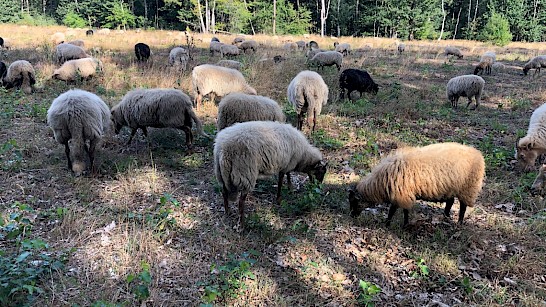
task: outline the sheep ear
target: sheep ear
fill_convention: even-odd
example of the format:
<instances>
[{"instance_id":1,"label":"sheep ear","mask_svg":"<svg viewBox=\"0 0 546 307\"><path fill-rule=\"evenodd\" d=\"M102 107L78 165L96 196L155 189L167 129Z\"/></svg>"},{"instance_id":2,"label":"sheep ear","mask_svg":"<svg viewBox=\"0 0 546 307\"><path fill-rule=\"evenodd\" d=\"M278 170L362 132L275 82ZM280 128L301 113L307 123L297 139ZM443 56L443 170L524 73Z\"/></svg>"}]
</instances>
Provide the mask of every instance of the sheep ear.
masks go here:
<instances>
[{"instance_id":1,"label":"sheep ear","mask_svg":"<svg viewBox=\"0 0 546 307\"><path fill-rule=\"evenodd\" d=\"M527 150L531 150L534 146L534 143L528 143L526 147Z\"/></svg>"}]
</instances>

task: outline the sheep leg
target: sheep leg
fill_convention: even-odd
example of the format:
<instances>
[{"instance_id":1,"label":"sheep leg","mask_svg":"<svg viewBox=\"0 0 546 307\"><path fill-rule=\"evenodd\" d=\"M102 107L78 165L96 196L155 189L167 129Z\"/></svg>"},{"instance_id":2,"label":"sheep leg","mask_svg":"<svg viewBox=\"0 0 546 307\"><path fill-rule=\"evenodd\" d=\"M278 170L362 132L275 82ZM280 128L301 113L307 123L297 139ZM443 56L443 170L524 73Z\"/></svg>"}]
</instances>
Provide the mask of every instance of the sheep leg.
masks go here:
<instances>
[{"instance_id":1,"label":"sheep leg","mask_svg":"<svg viewBox=\"0 0 546 307\"><path fill-rule=\"evenodd\" d=\"M394 204L390 204L392 205L390 206L386 223L387 228L389 225L390 227L390 224L394 215L397 210L398 206Z\"/></svg>"},{"instance_id":2,"label":"sheep leg","mask_svg":"<svg viewBox=\"0 0 546 307\"><path fill-rule=\"evenodd\" d=\"M459 215L458 224L461 225L463 224L463 222L467 206L466 203L460 200L459 199L460 204L460 208Z\"/></svg>"},{"instance_id":3,"label":"sheep leg","mask_svg":"<svg viewBox=\"0 0 546 307\"><path fill-rule=\"evenodd\" d=\"M467 109L472 102L472 98L470 97L468 97L468 103L467 103L466 107Z\"/></svg>"},{"instance_id":4,"label":"sheep leg","mask_svg":"<svg viewBox=\"0 0 546 307\"><path fill-rule=\"evenodd\" d=\"M450 218L450 215L451 209L454 203L454 198L451 198L446 201L446 205L444 211L444 215L446 218Z\"/></svg>"},{"instance_id":5,"label":"sheep leg","mask_svg":"<svg viewBox=\"0 0 546 307\"><path fill-rule=\"evenodd\" d=\"M403 209L404 216L404 220L403 227L405 227L409 225L409 210L407 209Z\"/></svg>"},{"instance_id":6,"label":"sheep leg","mask_svg":"<svg viewBox=\"0 0 546 307\"><path fill-rule=\"evenodd\" d=\"M288 186L291 191L292 189L292 185L290 172L287 172L286 174Z\"/></svg>"},{"instance_id":7,"label":"sheep leg","mask_svg":"<svg viewBox=\"0 0 546 307\"><path fill-rule=\"evenodd\" d=\"M276 199L277 205L279 205L280 207L281 201L281 195L282 185L285 173L281 172L279 172L278 179L277 197ZM289 177L288 173L287 174Z\"/></svg>"},{"instance_id":8,"label":"sheep leg","mask_svg":"<svg viewBox=\"0 0 546 307\"><path fill-rule=\"evenodd\" d=\"M315 130L316 123L316 119L317 115L316 116L316 111L313 111L312 126L312 132L316 131ZM308 119L309 122L309 126L311 126L311 118Z\"/></svg>"},{"instance_id":9,"label":"sheep leg","mask_svg":"<svg viewBox=\"0 0 546 307\"><path fill-rule=\"evenodd\" d=\"M94 154L98 140L96 139L90 141L89 147L88 149L86 145L85 148L86 148L90 161L90 169L93 174L95 172L94 167Z\"/></svg>"},{"instance_id":10,"label":"sheep leg","mask_svg":"<svg viewBox=\"0 0 546 307\"><path fill-rule=\"evenodd\" d=\"M65 147L65 152L67 159L68 163L68 167L70 171L72 168L72 163L70 157L70 149L68 143L68 141L67 141L64 143Z\"/></svg>"},{"instance_id":11,"label":"sheep leg","mask_svg":"<svg viewBox=\"0 0 546 307\"><path fill-rule=\"evenodd\" d=\"M299 115L298 113L298 118L297 129L301 131L302 130L303 120L303 116L301 112Z\"/></svg>"},{"instance_id":12,"label":"sheep leg","mask_svg":"<svg viewBox=\"0 0 546 307\"><path fill-rule=\"evenodd\" d=\"M147 127L146 129L146 127L140 127L140 128L142 131L147 141L148 146L150 146L150 141L148 137Z\"/></svg>"},{"instance_id":13,"label":"sheep leg","mask_svg":"<svg viewBox=\"0 0 546 307\"><path fill-rule=\"evenodd\" d=\"M202 102L203 96L200 94L199 93L196 97L196 110L199 110L199 106Z\"/></svg>"},{"instance_id":14,"label":"sheep leg","mask_svg":"<svg viewBox=\"0 0 546 307\"><path fill-rule=\"evenodd\" d=\"M138 129L139 128L132 128L131 134L129 140L128 139L127 145L129 145L130 144Z\"/></svg>"},{"instance_id":15,"label":"sheep leg","mask_svg":"<svg viewBox=\"0 0 546 307\"><path fill-rule=\"evenodd\" d=\"M186 145L190 151L192 149L193 139L193 135L190 128L187 126L183 126L181 129L185 132L186 140Z\"/></svg>"},{"instance_id":16,"label":"sheep leg","mask_svg":"<svg viewBox=\"0 0 546 307\"><path fill-rule=\"evenodd\" d=\"M239 200L239 205L238 203L239 211L239 224L241 228L244 228L244 206L246 198L248 194L249 193L241 193Z\"/></svg>"},{"instance_id":17,"label":"sheep leg","mask_svg":"<svg viewBox=\"0 0 546 307\"><path fill-rule=\"evenodd\" d=\"M224 207L226 216L227 215L229 214L229 194L227 189L224 184L223 186L222 184L222 192Z\"/></svg>"}]
</instances>

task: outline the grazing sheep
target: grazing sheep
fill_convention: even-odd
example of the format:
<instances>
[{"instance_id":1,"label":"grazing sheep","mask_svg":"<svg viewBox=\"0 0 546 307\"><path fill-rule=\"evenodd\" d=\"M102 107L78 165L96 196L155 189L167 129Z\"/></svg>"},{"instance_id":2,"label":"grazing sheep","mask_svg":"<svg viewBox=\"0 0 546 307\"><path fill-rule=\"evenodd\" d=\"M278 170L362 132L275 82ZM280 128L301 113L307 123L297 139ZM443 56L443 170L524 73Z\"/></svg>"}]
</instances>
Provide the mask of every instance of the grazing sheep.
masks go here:
<instances>
[{"instance_id":1,"label":"grazing sheep","mask_svg":"<svg viewBox=\"0 0 546 307\"><path fill-rule=\"evenodd\" d=\"M196 98L195 98L197 110L202 102L202 97L211 94L211 101L214 101L216 95L222 97L233 92L240 92L253 95L257 94L256 90L249 85L242 74L237 70L209 64L203 64L195 67L192 72L192 81L193 93Z\"/></svg>"},{"instance_id":2,"label":"grazing sheep","mask_svg":"<svg viewBox=\"0 0 546 307\"><path fill-rule=\"evenodd\" d=\"M232 60L221 60L216 63L217 67L218 66L235 69L240 71L242 67L242 63L238 61Z\"/></svg>"},{"instance_id":3,"label":"grazing sheep","mask_svg":"<svg viewBox=\"0 0 546 307\"><path fill-rule=\"evenodd\" d=\"M450 55L456 56L460 59L463 58L463 55L459 49L455 47L451 47L447 46L449 47L445 47L444 53L447 58Z\"/></svg>"},{"instance_id":4,"label":"grazing sheep","mask_svg":"<svg viewBox=\"0 0 546 307\"><path fill-rule=\"evenodd\" d=\"M291 81L287 89L288 100L294 107L298 116L297 128L302 131L303 121L306 114L308 123L313 132L315 129L316 123L316 119L321 113L322 106L326 104L328 100L328 87L322 78L318 73L311 71L302 71Z\"/></svg>"},{"instance_id":5,"label":"grazing sheep","mask_svg":"<svg viewBox=\"0 0 546 307\"><path fill-rule=\"evenodd\" d=\"M273 58L274 63L276 63L276 64L286 60L286 58L280 55L275 55Z\"/></svg>"},{"instance_id":6,"label":"grazing sheep","mask_svg":"<svg viewBox=\"0 0 546 307\"><path fill-rule=\"evenodd\" d=\"M420 200L436 202L446 202L444 214L448 218L455 198L459 198L460 206L458 223L462 225L467 206L472 208L482 187L485 171L485 164L484 159L480 151L472 147L455 143L440 143L423 147L405 148L400 149L380 161L365 178L360 181L355 190L349 190L349 200L352 217L358 216L364 208L378 204L385 203L391 203L387 219L388 227L398 207L404 209L404 226L408 226L408 210L412 208L416 200Z\"/></svg>"},{"instance_id":7,"label":"grazing sheep","mask_svg":"<svg viewBox=\"0 0 546 307\"><path fill-rule=\"evenodd\" d=\"M84 79L88 79L92 77L97 73L103 71L103 65L101 61L95 58L82 58L84 59L71 60L66 62L59 68L54 71L52 78L65 81L74 81L78 78Z\"/></svg>"},{"instance_id":8,"label":"grazing sheep","mask_svg":"<svg viewBox=\"0 0 546 307\"><path fill-rule=\"evenodd\" d=\"M317 65L318 67L319 68L324 69L325 66L331 66L335 65L338 71L340 70L343 60L343 55L340 53L336 51L327 51L323 52L319 52L313 56L309 62L310 65Z\"/></svg>"},{"instance_id":9,"label":"grazing sheep","mask_svg":"<svg viewBox=\"0 0 546 307\"><path fill-rule=\"evenodd\" d=\"M85 42L81 40L76 40L67 42L65 43L69 44L74 45L82 48L83 49L85 45Z\"/></svg>"},{"instance_id":10,"label":"grazing sheep","mask_svg":"<svg viewBox=\"0 0 546 307\"><path fill-rule=\"evenodd\" d=\"M447 97L451 104L453 108L457 108L458 104L459 97L467 97L469 101L468 102L466 108L472 103L472 97L475 97L476 104L473 110L478 108L485 83L484 79L482 77L474 75L463 75L452 78L448 82L446 88Z\"/></svg>"},{"instance_id":11,"label":"grazing sheep","mask_svg":"<svg viewBox=\"0 0 546 307\"><path fill-rule=\"evenodd\" d=\"M541 55L533 58L523 66L523 71L524 75L528 75L527 74L530 69L535 69L535 72L533 76L534 76L540 73L540 69L542 68L546 68L546 55Z\"/></svg>"},{"instance_id":12,"label":"grazing sheep","mask_svg":"<svg viewBox=\"0 0 546 307\"><path fill-rule=\"evenodd\" d=\"M147 139L148 136L147 131L147 127L161 128L175 128L183 130L186 136L186 146L191 149L193 141L193 135L191 131L192 121L195 122L198 135L207 136L203 131L202 124L192 109L192 103L190 97L181 91L174 89L137 89L128 92L122 99L120 103L113 107L111 111L112 119L115 129L117 135L123 126L129 126L132 130L131 135L127 143L130 144L139 127Z\"/></svg>"},{"instance_id":13,"label":"grazing sheep","mask_svg":"<svg viewBox=\"0 0 546 307\"><path fill-rule=\"evenodd\" d=\"M59 64L62 64L67 61L77 59L86 58L90 57L81 47L66 43L62 43L56 46L56 54L57 60Z\"/></svg>"},{"instance_id":14,"label":"grazing sheep","mask_svg":"<svg viewBox=\"0 0 546 307\"><path fill-rule=\"evenodd\" d=\"M147 62L151 54L150 48L147 44L141 43L136 43L134 47L135 55L137 59L138 62Z\"/></svg>"},{"instance_id":15,"label":"grazing sheep","mask_svg":"<svg viewBox=\"0 0 546 307\"><path fill-rule=\"evenodd\" d=\"M542 164L540 168L539 167L539 172L532 185L530 190L532 195L534 196L539 195L544 196L545 189L546 185L546 164Z\"/></svg>"},{"instance_id":16,"label":"grazing sheep","mask_svg":"<svg viewBox=\"0 0 546 307\"><path fill-rule=\"evenodd\" d=\"M286 118L281 108L277 102L267 97L255 95L251 95L240 93L231 93L222 98L218 108L217 130L219 131L234 124L239 122L256 121L275 121L284 122Z\"/></svg>"},{"instance_id":17,"label":"grazing sheep","mask_svg":"<svg viewBox=\"0 0 546 307\"><path fill-rule=\"evenodd\" d=\"M234 39L232 43L232 45L235 45L241 43L245 41L245 38L241 37L238 37L234 38Z\"/></svg>"},{"instance_id":18,"label":"grazing sheep","mask_svg":"<svg viewBox=\"0 0 546 307\"><path fill-rule=\"evenodd\" d=\"M361 98L363 92L370 92L374 94L377 94L379 86L375 83L371 77L368 72L362 70L356 69L345 69L341 74L339 78L340 95L340 99L344 99L345 89L348 91L347 96L350 98L351 93L355 90L359 92Z\"/></svg>"},{"instance_id":19,"label":"grazing sheep","mask_svg":"<svg viewBox=\"0 0 546 307\"><path fill-rule=\"evenodd\" d=\"M312 48L310 49L306 52L306 58L308 59L312 59L317 53L321 52L325 52L327 50L319 49Z\"/></svg>"},{"instance_id":20,"label":"grazing sheep","mask_svg":"<svg viewBox=\"0 0 546 307\"><path fill-rule=\"evenodd\" d=\"M225 45L225 44L220 47L220 49L221 57L230 56L235 56L239 55L239 49L237 46L233 45Z\"/></svg>"},{"instance_id":21,"label":"grazing sheep","mask_svg":"<svg viewBox=\"0 0 546 307\"><path fill-rule=\"evenodd\" d=\"M52 40L54 44L57 45L65 41L66 39L64 33L58 32L57 32L52 35L51 36L51 42Z\"/></svg>"},{"instance_id":22,"label":"grazing sheep","mask_svg":"<svg viewBox=\"0 0 546 307\"><path fill-rule=\"evenodd\" d=\"M310 49L319 49L319 46L317 42L315 41L310 41L308 45Z\"/></svg>"},{"instance_id":23,"label":"grazing sheep","mask_svg":"<svg viewBox=\"0 0 546 307\"><path fill-rule=\"evenodd\" d=\"M302 133L289 124L267 121L252 121L250 122L238 123L221 131L217 134L214 149L214 167L217 180L221 183L223 200L225 212L229 214L229 200L234 201L240 191L239 204L239 225L244 228L244 203L249 192L254 188L256 181L260 175L271 175L278 174L277 203L280 204L283 177L286 174L290 186L289 172L295 171L307 173L312 181L322 182L325 176L327 163L323 161L322 155L318 149L310 144Z\"/></svg>"},{"instance_id":24,"label":"grazing sheep","mask_svg":"<svg viewBox=\"0 0 546 307\"><path fill-rule=\"evenodd\" d=\"M481 56L480 62L476 67L474 71L474 75L478 75L480 72L485 71L486 74L490 75L492 66L496 59L496 55L493 51L488 51Z\"/></svg>"},{"instance_id":25,"label":"grazing sheep","mask_svg":"<svg viewBox=\"0 0 546 307\"><path fill-rule=\"evenodd\" d=\"M298 50L298 47L297 43L293 42L289 42L284 44L283 49L287 51L293 51Z\"/></svg>"},{"instance_id":26,"label":"grazing sheep","mask_svg":"<svg viewBox=\"0 0 546 307\"><path fill-rule=\"evenodd\" d=\"M66 92L58 96L52 103L47 113L47 121L54 133L54 137L57 142L65 146L65 152L68 162L68 168L72 170L77 177L85 170L85 163L84 152L87 152L90 162L90 169L93 170L95 148L100 142L103 136L107 133L110 123L110 112L108 107L101 98L94 94L83 90L75 89ZM68 141L72 139L71 146ZM89 140L89 145L85 144Z\"/></svg>"},{"instance_id":27,"label":"grazing sheep","mask_svg":"<svg viewBox=\"0 0 546 307\"><path fill-rule=\"evenodd\" d=\"M209 50L212 57L213 56L217 53L221 54L221 48L224 44L219 42L213 41L211 41L209 46Z\"/></svg>"},{"instance_id":28,"label":"grazing sheep","mask_svg":"<svg viewBox=\"0 0 546 307\"><path fill-rule=\"evenodd\" d=\"M92 29L88 29L86 32L86 36L93 36L94 35L94 31Z\"/></svg>"},{"instance_id":29,"label":"grazing sheep","mask_svg":"<svg viewBox=\"0 0 546 307\"><path fill-rule=\"evenodd\" d=\"M19 60L11 63L7 70L5 77L3 79L4 87L7 89L14 88L21 88L25 94L31 94L34 88L34 85L36 81L35 76L35 71L31 63L25 60Z\"/></svg>"},{"instance_id":30,"label":"grazing sheep","mask_svg":"<svg viewBox=\"0 0 546 307\"><path fill-rule=\"evenodd\" d=\"M246 53L247 50L251 50L255 53L257 51L258 47L258 43L254 40L248 40L241 42L238 46L239 49L243 51L243 53Z\"/></svg>"},{"instance_id":31,"label":"grazing sheep","mask_svg":"<svg viewBox=\"0 0 546 307\"><path fill-rule=\"evenodd\" d=\"M516 151L515 158L523 165L525 170L528 171L532 169L538 156L546 153L546 103L539 107L532 113L528 129L526 136L518 140L516 147Z\"/></svg>"},{"instance_id":32,"label":"grazing sheep","mask_svg":"<svg viewBox=\"0 0 546 307\"><path fill-rule=\"evenodd\" d=\"M109 35L111 31L109 30L111 29L105 28L99 30L96 32L100 35Z\"/></svg>"},{"instance_id":33,"label":"grazing sheep","mask_svg":"<svg viewBox=\"0 0 546 307\"><path fill-rule=\"evenodd\" d=\"M406 47L404 43L399 43L397 47L397 49L399 53L400 54L401 54L405 51L405 47Z\"/></svg>"},{"instance_id":34,"label":"grazing sheep","mask_svg":"<svg viewBox=\"0 0 546 307\"><path fill-rule=\"evenodd\" d=\"M186 70L189 59L189 55L187 50L181 47L175 47L170 51L169 56L169 65L181 68L184 72Z\"/></svg>"},{"instance_id":35,"label":"grazing sheep","mask_svg":"<svg viewBox=\"0 0 546 307\"><path fill-rule=\"evenodd\" d=\"M0 62L0 85L3 85L3 80L5 77L7 73L7 67L5 63L1 61Z\"/></svg>"},{"instance_id":36,"label":"grazing sheep","mask_svg":"<svg viewBox=\"0 0 546 307\"><path fill-rule=\"evenodd\" d=\"M211 42L220 42L220 40L216 37L212 37L211 40Z\"/></svg>"},{"instance_id":37,"label":"grazing sheep","mask_svg":"<svg viewBox=\"0 0 546 307\"><path fill-rule=\"evenodd\" d=\"M345 57L346 56L351 53L351 47L349 43L345 43L339 44L339 42L334 42L334 45L335 51L342 53Z\"/></svg>"},{"instance_id":38,"label":"grazing sheep","mask_svg":"<svg viewBox=\"0 0 546 307\"><path fill-rule=\"evenodd\" d=\"M506 69L506 68L505 64L504 64L500 62L495 62L492 66L492 68L496 70L497 71L501 70L501 71Z\"/></svg>"},{"instance_id":39,"label":"grazing sheep","mask_svg":"<svg viewBox=\"0 0 546 307\"><path fill-rule=\"evenodd\" d=\"M301 51L305 50L305 49L307 45L307 43L305 41L302 40L294 42L297 44L298 48L298 50L302 50Z\"/></svg>"}]
</instances>

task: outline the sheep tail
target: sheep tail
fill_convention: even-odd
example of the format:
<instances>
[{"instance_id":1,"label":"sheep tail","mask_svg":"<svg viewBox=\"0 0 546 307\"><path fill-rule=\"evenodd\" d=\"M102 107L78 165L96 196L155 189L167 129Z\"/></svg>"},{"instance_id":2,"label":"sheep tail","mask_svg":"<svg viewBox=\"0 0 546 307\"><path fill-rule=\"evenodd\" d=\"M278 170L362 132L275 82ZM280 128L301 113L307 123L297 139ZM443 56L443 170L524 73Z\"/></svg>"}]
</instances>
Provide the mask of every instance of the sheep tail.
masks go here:
<instances>
[{"instance_id":1,"label":"sheep tail","mask_svg":"<svg viewBox=\"0 0 546 307\"><path fill-rule=\"evenodd\" d=\"M238 191L234 186L231 175L232 174L233 166L231 159L223 159L223 157L219 157L219 161L217 162L218 166L216 170L217 180L221 182L221 184L225 187L228 192L228 201L234 201L237 199ZM224 174L225 176L227 178L224 178Z\"/></svg>"},{"instance_id":2,"label":"sheep tail","mask_svg":"<svg viewBox=\"0 0 546 307\"><path fill-rule=\"evenodd\" d=\"M194 121L196 125L196 129L198 134L205 137L210 138L210 136L204 132L202 123L201 122L195 113L192 109L189 109L189 112L188 112L193 121Z\"/></svg>"}]
</instances>

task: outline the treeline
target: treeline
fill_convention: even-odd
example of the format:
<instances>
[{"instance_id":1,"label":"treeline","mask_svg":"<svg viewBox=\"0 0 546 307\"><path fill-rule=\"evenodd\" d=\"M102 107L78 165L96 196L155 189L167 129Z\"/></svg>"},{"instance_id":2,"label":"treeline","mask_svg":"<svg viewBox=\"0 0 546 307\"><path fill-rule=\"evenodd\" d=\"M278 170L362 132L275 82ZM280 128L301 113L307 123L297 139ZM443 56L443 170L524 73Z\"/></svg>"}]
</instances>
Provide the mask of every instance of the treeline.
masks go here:
<instances>
[{"instance_id":1,"label":"treeline","mask_svg":"<svg viewBox=\"0 0 546 307\"><path fill-rule=\"evenodd\" d=\"M403 39L475 39L492 41L501 45L511 41L546 41L546 11L543 0L0 0L4 13L0 14L0 22L15 22L31 24L62 24L73 27L150 28L172 29L211 32L223 31L235 33L297 34L310 33L339 36L359 36L396 37Z\"/></svg>"}]
</instances>

